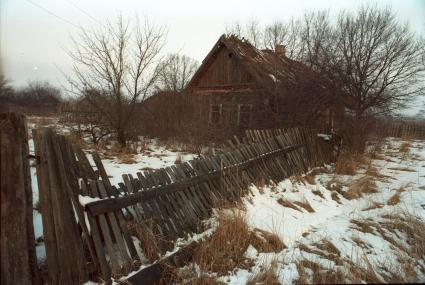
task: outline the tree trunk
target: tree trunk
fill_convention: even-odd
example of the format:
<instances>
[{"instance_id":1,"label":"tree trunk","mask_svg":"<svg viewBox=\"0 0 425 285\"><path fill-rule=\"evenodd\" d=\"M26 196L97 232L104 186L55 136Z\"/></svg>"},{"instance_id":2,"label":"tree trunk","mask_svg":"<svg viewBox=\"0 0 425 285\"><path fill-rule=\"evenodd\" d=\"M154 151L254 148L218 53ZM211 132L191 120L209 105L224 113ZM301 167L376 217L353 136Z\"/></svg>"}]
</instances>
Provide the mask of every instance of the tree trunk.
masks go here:
<instances>
[{"instance_id":1,"label":"tree trunk","mask_svg":"<svg viewBox=\"0 0 425 285\"><path fill-rule=\"evenodd\" d=\"M126 140L127 142L125 131L123 127L119 127L117 130L117 139L119 143L122 146L120 147L124 147L126 144Z\"/></svg>"}]
</instances>

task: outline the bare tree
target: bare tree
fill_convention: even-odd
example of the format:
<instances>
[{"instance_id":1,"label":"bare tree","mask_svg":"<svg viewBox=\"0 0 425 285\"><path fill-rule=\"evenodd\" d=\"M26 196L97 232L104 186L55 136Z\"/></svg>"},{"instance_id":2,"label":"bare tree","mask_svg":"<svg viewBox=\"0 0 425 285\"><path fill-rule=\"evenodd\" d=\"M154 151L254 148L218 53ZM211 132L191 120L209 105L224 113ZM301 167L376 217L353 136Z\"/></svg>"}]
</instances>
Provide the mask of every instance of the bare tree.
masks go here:
<instances>
[{"instance_id":1,"label":"bare tree","mask_svg":"<svg viewBox=\"0 0 425 285\"><path fill-rule=\"evenodd\" d=\"M3 102L9 101L14 94L14 90L10 84L9 80L6 79L4 75L0 75L0 101L4 101Z\"/></svg>"},{"instance_id":2,"label":"bare tree","mask_svg":"<svg viewBox=\"0 0 425 285\"><path fill-rule=\"evenodd\" d=\"M159 74L158 81L156 85L156 89L163 91L170 91L179 92L183 90L199 66L198 62L191 58L185 55L173 54L169 54L161 63L159 67Z\"/></svg>"},{"instance_id":3,"label":"bare tree","mask_svg":"<svg viewBox=\"0 0 425 285\"><path fill-rule=\"evenodd\" d=\"M129 123L133 117L137 103L145 99L152 90L159 76L159 70L157 66L160 52L164 44L165 34L164 28L153 25L146 19L141 24L137 17L131 26L130 21L124 21L122 16L118 16L117 21L113 23L109 21L103 26L96 29L89 29L81 28L79 33L73 40L73 48L68 52L74 63L73 67L74 77L68 77L72 92L83 95L93 107L105 120L116 133L118 141L122 145L126 144Z\"/></svg>"},{"instance_id":4,"label":"bare tree","mask_svg":"<svg viewBox=\"0 0 425 285\"><path fill-rule=\"evenodd\" d=\"M263 47L262 46L263 40L263 32L261 27L258 21L254 19L250 19L245 25L241 25L238 21L230 25L226 26L225 31L225 33L229 35L231 34L236 36L239 38L243 38L247 40L253 45L259 48Z\"/></svg>"},{"instance_id":5,"label":"bare tree","mask_svg":"<svg viewBox=\"0 0 425 285\"><path fill-rule=\"evenodd\" d=\"M356 117L360 118L367 114L387 113L402 108L425 88L418 80L423 76L424 69L421 63L422 50L421 43L409 29L407 25L399 25L394 13L389 9L382 10L372 7L362 7L356 15L342 13L339 18L336 31L337 35L336 48L341 61L336 63L335 67L338 75L342 78L343 82L347 106L355 112Z\"/></svg>"},{"instance_id":6,"label":"bare tree","mask_svg":"<svg viewBox=\"0 0 425 285\"><path fill-rule=\"evenodd\" d=\"M425 41L410 31L408 26L399 23L394 13L389 8L381 9L374 6L366 6L360 8L357 12L349 13L344 12L340 13L336 23L332 24L326 11L308 12L298 19L292 19L288 22L278 22L265 26L262 33L255 33L257 37L253 40L245 28L238 31L258 48L274 49L276 45L284 44L287 57L302 62L321 75L322 85L326 86L329 91L331 98L340 98L348 109L359 119L366 116L393 112L407 106L411 100L422 93L425 89L424 76ZM262 36L262 40L258 41L258 34ZM238 24L233 27L242 27Z\"/></svg>"}]
</instances>

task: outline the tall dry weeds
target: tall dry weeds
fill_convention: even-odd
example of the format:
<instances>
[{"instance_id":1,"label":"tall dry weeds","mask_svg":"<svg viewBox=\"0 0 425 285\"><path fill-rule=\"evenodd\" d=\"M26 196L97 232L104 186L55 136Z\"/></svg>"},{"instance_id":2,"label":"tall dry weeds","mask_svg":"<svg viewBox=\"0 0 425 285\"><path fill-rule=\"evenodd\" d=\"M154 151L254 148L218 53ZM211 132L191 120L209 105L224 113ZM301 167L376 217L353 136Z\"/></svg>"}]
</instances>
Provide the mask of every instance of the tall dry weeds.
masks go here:
<instances>
[{"instance_id":1,"label":"tall dry weeds","mask_svg":"<svg viewBox=\"0 0 425 285\"><path fill-rule=\"evenodd\" d=\"M251 230L246 222L245 212L233 209L231 210L227 209L226 212L220 212L217 217L218 221L218 226L214 233L208 238L200 243L194 254L194 262L199 265L202 270L208 272L214 272L220 275L224 275L236 268L243 268L247 269L253 266L253 261L244 255L249 245L254 246L260 252L279 252L286 247L277 235L266 231L257 229Z\"/></svg>"}]
</instances>

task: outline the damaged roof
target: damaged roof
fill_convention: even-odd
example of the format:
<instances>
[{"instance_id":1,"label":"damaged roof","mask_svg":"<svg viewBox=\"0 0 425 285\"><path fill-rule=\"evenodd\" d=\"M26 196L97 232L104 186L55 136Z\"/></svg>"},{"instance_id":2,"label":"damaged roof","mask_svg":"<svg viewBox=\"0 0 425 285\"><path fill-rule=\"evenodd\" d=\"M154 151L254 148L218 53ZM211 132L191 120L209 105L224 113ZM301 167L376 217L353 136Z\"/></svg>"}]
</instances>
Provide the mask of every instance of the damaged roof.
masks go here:
<instances>
[{"instance_id":1,"label":"damaged roof","mask_svg":"<svg viewBox=\"0 0 425 285\"><path fill-rule=\"evenodd\" d=\"M258 83L266 89L275 89L277 84L297 84L297 80L302 73L302 77L313 75L313 71L300 62L289 59L283 53L281 54L272 50L261 50L256 48L248 41L244 39L240 39L233 35L222 35L216 43L210 52L203 61L201 65L189 83L188 88L195 86L197 82L201 79L203 72L210 64L214 59L216 54L224 47L228 48L233 54L233 55L254 79Z\"/></svg>"}]
</instances>

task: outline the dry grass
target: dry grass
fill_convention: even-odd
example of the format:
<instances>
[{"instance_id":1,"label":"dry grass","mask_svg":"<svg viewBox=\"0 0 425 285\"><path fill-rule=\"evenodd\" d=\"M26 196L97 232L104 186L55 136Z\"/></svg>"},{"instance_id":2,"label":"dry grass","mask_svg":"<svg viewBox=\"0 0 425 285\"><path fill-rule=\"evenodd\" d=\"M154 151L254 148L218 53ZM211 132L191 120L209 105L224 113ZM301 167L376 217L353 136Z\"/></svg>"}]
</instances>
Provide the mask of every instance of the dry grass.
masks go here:
<instances>
[{"instance_id":1,"label":"dry grass","mask_svg":"<svg viewBox=\"0 0 425 285\"><path fill-rule=\"evenodd\" d=\"M215 232L204 241L200 243L194 254L194 262L199 265L202 270L208 272L214 272L221 276L226 274L236 268L240 268L247 269L253 267L253 261L245 257L245 253L249 245L253 246L260 252L279 252L286 248L285 245L276 234L258 229L250 230L245 219L245 213L239 210L232 209L231 214L222 211L217 214L218 226Z\"/></svg>"},{"instance_id":2,"label":"dry grass","mask_svg":"<svg viewBox=\"0 0 425 285\"><path fill-rule=\"evenodd\" d=\"M316 175L327 172L326 171L326 169L322 167L318 167L313 169L307 174L303 177L306 182L312 185L315 185L316 183L315 179Z\"/></svg>"},{"instance_id":3,"label":"dry grass","mask_svg":"<svg viewBox=\"0 0 425 285\"><path fill-rule=\"evenodd\" d=\"M365 173L367 175L373 177L378 177L381 175L378 173L378 169L370 163Z\"/></svg>"},{"instance_id":4,"label":"dry grass","mask_svg":"<svg viewBox=\"0 0 425 285\"><path fill-rule=\"evenodd\" d=\"M332 192L331 194L331 198L338 203L341 204L341 202L339 196L337 192Z\"/></svg>"},{"instance_id":5,"label":"dry grass","mask_svg":"<svg viewBox=\"0 0 425 285\"><path fill-rule=\"evenodd\" d=\"M204 274L199 276L190 278L189 280L183 281L179 284L192 285L225 285L226 283L219 281L215 278ZM170 284L177 284L175 283L167 283L167 285Z\"/></svg>"},{"instance_id":6,"label":"dry grass","mask_svg":"<svg viewBox=\"0 0 425 285\"><path fill-rule=\"evenodd\" d=\"M270 265L250 277L247 282L246 285L266 284L269 285L277 285L281 284L278 279L277 274L277 262L278 261L274 260L270 263Z\"/></svg>"},{"instance_id":7,"label":"dry grass","mask_svg":"<svg viewBox=\"0 0 425 285\"><path fill-rule=\"evenodd\" d=\"M400 201L400 192L396 192L387 202L387 204L393 206L399 203Z\"/></svg>"},{"instance_id":8,"label":"dry grass","mask_svg":"<svg viewBox=\"0 0 425 285\"><path fill-rule=\"evenodd\" d=\"M326 239L323 239L319 241L309 246L308 246L304 244L299 244L298 247L302 251L317 255L329 260L333 261L336 265L341 265L342 263L341 259L340 258L341 254L339 250L337 249L333 243Z\"/></svg>"},{"instance_id":9,"label":"dry grass","mask_svg":"<svg viewBox=\"0 0 425 285\"><path fill-rule=\"evenodd\" d=\"M324 268L317 263L313 261L306 260L302 260L296 262L297 269L300 277L294 284L340 284L344 283L345 278L339 267L334 270L331 270Z\"/></svg>"},{"instance_id":10,"label":"dry grass","mask_svg":"<svg viewBox=\"0 0 425 285\"><path fill-rule=\"evenodd\" d=\"M365 211L376 209L382 208L384 205L380 203L374 202L373 201L372 205L362 210Z\"/></svg>"},{"instance_id":11,"label":"dry grass","mask_svg":"<svg viewBox=\"0 0 425 285\"><path fill-rule=\"evenodd\" d=\"M412 147L411 143L407 142L405 142L401 144L399 151L404 154L409 153L410 149L410 147Z\"/></svg>"},{"instance_id":12,"label":"dry grass","mask_svg":"<svg viewBox=\"0 0 425 285\"><path fill-rule=\"evenodd\" d=\"M307 200L302 200L304 201L294 201L293 203L303 208L309 212L311 213L315 212L315 211Z\"/></svg>"},{"instance_id":13,"label":"dry grass","mask_svg":"<svg viewBox=\"0 0 425 285\"><path fill-rule=\"evenodd\" d=\"M376 184L371 176L364 176L350 184L349 189L349 190L343 193L344 198L351 200L351 199L355 199L360 197L365 193L376 193L377 189Z\"/></svg>"},{"instance_id":14,"label":"dry grass","mask_svg":"<svg viewBox=\"0 0 425 285\"><path fill-rule=\"evenodd\" d=\"M358 246L362 248L367 248L368 246L363 240L358 237L351 237L351 238L357 245Z\"/></svg>"},{"instance_id":15,"label":"dry grass","mask_svg":"<svg viewBox=\"0 0 425 285\"><path fill-rule=\"evenodd\" d=\"M353 219L349 221L356 226L354 228L364 233L368 233L372 234L376 231L374 230L376 225L376 224L371 221L367 220L357 220Z\"/></svg>"},{"instance_id":16,"label":"dry grass","mask_svg":"<svg viewBox=\"0 0 425 285\"><path fill-rule=\"evenodd\" d=\"M316 185L315 176L316 175L309 174L307 175L305 175L304 178L307 183L312 185Z\"/></svg>"},{"instance_id":17,"label":"dry grass","mask_svg":"<svg viewBox=\"0 0 425 285\"><path fill-rule=\"evenodd\" d=\"M177 164L181 164L183 162L182 157L182 156L179 152L176 157L176 159L174 163Z\"/></svg>"},{"instance_id":18,"label":"dry grass","mask_svg":"<svg viewBox=\"0 0 425 285\"><path fill-rule=\"evenodd\" d=\"M323 199L324 199L324 195L320 192L322 191L316 190L312 190L312 193L322 198Z\"/></svg>"},{"instance_id":19,"label":"dry grass","mask_svg":"<svg viewBox=\"0 0 425 285\"><path fill-rule=\"evenodd\" d=\"M405 167L391 167L387 169L398 171L413 172L417 172L416 170L411 168Z\"/></svg>"},{"instance_id":20,"label":"dry grass","mask_svg":"<svg viewBox=\"0 0 425 285\"><path fill-rule=\"evenodd\" d=\"M298 207L288 200L281 198L280 197L277 201L278 203L284 207L291 208L298 211L302 212L303 211L298 208Z\"/></svg>"},{"instance_id":21,"label":"dry grass","mask_svg":"<svg viewBox=\"0 0 425 285\"><path fill-rule=\"evenodd\" d=\"M117 157L120 162L120 163L127 164L134 164L138 162L135 160L133 155L125 154L121 154L123 155L118 155Z\"/></svg>"},{"instance_id":22,"label":"dry grass","mask_svg":"<svg viewBox=\"0 0 425 285\"><path fill-rule=\"evenodd\" d=\"M137 153L137 145L135 145L131 144L126 146L122 146L118 143L115 142L110 145L109 150L105 144L105 148L102 153L103 153L105 158L110 158L111 159L116 158L118 159L120 163L129 164L133 164L137 162L134 157ZM99 151L100 150L100 146L99 145L98 150ZM106 153L106 157L105 156Z\"/></svg>"},{"instance_id":23,"label":"dry grass","mask_svg":"<svg viewBox=\"0 0 425 285\"><path fill-rule=\"evenodd\" d=\"M76 132L73 132L67 136L70 142L82 149L87 149L88 147L88 146L85 140Z\"/></svg>"},{"instance_id":24,"label":"dry grass","mask_svg":"<svg viewBox=\"0 0 425 285\"><path fill-rule=\"evenodd\" d=\"M258 229L254 229L254 230L251 235L250 240L251 238L251 245L255 247L259 252L279 252L286 248L286 246L282 241L277 234L262 230Z\"/></svg>"},{"instance_id":25,"label":"dry grass","mask_svg":"<svg viewBox=\"0 0 425 285\"><path fill-rule=\"evenodd\" d=\"M337 176L333 176L333 178L327 183L326 188L332 191L335 191L339 193L340 194L342 194L342 190L343 186L340 180L339 180Z\"/></svg>"},{"instance_id":26,"label":"dry grass","mask_svg":"<svg viewBox=\"0 0 425 285\"><path fill-rule=\"evenodd\" d=\"M370 220L351 220L355 228L361 232L379 235L391 244L395 246L393 250L398 262L388 260L377 264L368 259L368 255L363 253L359 255L360 259L354 263L352 259L342 258L341 260L340 251L328 240L324 240L309 246L302 244L298 246L300 250L314 254L329 260L334 261L337 266L330 269L321 266L319 260L300 260L296 262L299 275L298 284L340 284L353 283L357 284L364 283L412 283L420 281L417 274L418 270L425 273L425 267L423 263L425 255L425 222L418 218L407 213L394 213L394 214L383 216L385 222L378 222ZM351 237L352 241L361 249L370 250L371 246L358 237ZM407 247L402 245L406 243L410 246ZM400 239L393 239L395 235Z\"/></svg>"},{"instance_id":27,"label":"dry grass","mask_svg":"<svg viewBox=\"0 0 425 285\"><path fill-rule=\"evenodd\" d=\"M366 164L367 162L365 157L363 154L356 152L345 152L347 153L342 153L337 159L335 169L335 173L337 174L350 175L355 175L356 173L357 167L362 164Z\"/></svg>"},{"instance_id":28,"label":"dry grass","mask_svg":"<svg viewBox=\"0 0 425 285\"><path fill-rule=\"evenodd\" d=\"M145 227L137 223L129 224L129 231L140 240L140 247L142 250L144 255L150 262L154 262L160 257L161 251L161 238L154 230L154 222L150 219Z\"/></svg>"},{"instance_id":29,"label":"dry grass","mask_svg":"<svg viewBox=\"0 0 425 285\"><path fill-rule=\"evenodd\" d=\"M396 230L400 232L405 234L407 238L407 243L411 246L408 250L409 255L418 259L424 258L425 254L425 222L417 217L410 214L406 212L407 213L397 213L387 217L387 221L383 223L379 223L382 227L396 234Z\"/></svg>"},{"instance_id":30,"label":"dry grass","mask_svg":"<svg viewBox=\"0 0 425 285\"><path fill-rule=\"evenodd\" d=\"M364 283L383 283L382 279L378 277L377 273L371 265L366 256L364 256L366 266L360 266L354 263L349 260L339 261L339 264L343 264L343 266L339 266L330 269L322 267L317 261L305 260L297 261L296 264L300 278L297 280L296 284L342 284L353 283L357 284Z\"/></svg>"},{"instance_id":31,"label":"dry grass","mask_svg":"<svg viewBox=\"0 0 425 285\"><path fill-rule=\"evenodd\" d=\"M333 254L340 257L341 253L332 242L326 239L324 239L319 242L314 244L316 247L331 254Z\"/></svg>"},{"instance_id":32,"label":"dry grass","mask_svg":"<svg viewBox=\"0 0 425 285\"><path fill-rule=\"evenodd\" d=\"M250 243L250 232L244 216L241 211L234 211L231 215L219 213L218 218L218 222L219 224L215 232L206 240L200 244L194 255L194 261L200 266L202 270L207 271L216 272L220 275L224 275L235 268L250 268L252 265L252 260L247 259L244 255L245 252Z\"/></svg>"}]
</instances>

